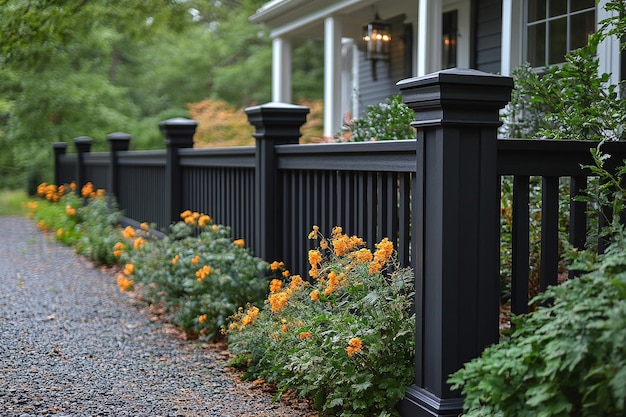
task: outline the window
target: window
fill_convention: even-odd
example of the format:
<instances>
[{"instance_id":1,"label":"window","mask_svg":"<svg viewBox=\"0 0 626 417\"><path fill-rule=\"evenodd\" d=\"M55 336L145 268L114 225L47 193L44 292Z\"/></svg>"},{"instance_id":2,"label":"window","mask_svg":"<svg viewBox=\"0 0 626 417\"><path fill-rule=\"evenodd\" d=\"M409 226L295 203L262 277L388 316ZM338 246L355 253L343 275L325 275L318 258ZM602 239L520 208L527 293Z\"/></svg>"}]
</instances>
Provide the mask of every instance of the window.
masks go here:
<instances>
[{"instance_id":1,"label":"window","mask_svg":"<svg viewBox=\"0 0 626 417\"><path fill-rule=\"evenodd\" d=\"M442 69L452 68L457 66L457 55L458 13L457 9L452 11L444 12L442 16Z\"/></svg>"},{"instance_id":2,"label":"window","mask_svg":"<svg viewBox=\"0 0 626 417\"><path fill-rule=\"evenodd\" d=\"M526 0L526 58L532 67L539 67L563 62L565 54L570 51L586 45L588 36L596 30L596 17L595 0Z\"/></svg>"}]
</instances>

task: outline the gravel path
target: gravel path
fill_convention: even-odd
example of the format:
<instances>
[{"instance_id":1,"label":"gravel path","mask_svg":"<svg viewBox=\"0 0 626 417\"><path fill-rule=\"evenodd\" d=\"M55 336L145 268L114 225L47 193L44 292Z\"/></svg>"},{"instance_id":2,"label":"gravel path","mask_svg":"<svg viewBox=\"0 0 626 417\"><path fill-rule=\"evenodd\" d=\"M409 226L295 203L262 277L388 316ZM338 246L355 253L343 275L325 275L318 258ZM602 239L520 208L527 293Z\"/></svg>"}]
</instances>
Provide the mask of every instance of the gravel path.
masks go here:
<instances>
[{"instance_id":1,"label":"gravel path","mask_svg":"<svg viewBox=\"0 0 626 417\"><path fill-rule=\"evenodd\" d=\"M0 217L0 384L0 416L218 416L222 417L255 416L306 416L310 410L271 402L271 394L249 388L250 384L238 382L225 366L225 353L171 337L171 328L140 310L127 295L119 292L112 275L90 267L88 262L42 233L27 219L16 217Z\"/></svg>"}]
</instances>

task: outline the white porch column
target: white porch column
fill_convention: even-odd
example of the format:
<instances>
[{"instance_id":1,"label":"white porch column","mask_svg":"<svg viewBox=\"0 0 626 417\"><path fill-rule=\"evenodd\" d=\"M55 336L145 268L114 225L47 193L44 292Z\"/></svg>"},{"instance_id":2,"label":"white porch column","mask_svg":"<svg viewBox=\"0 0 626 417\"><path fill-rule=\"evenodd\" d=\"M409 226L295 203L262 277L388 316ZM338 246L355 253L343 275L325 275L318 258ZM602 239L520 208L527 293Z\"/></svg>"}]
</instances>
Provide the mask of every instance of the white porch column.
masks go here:
<instances>
[{"instance_id":1,"label":"white porch column","mask_svg":"<svg viewBox=\"0 0 626 417\"><path fill-rule=\"evenodd\" d=\"M522 64L522 44L523 34L521 16L523 16L523 2L520 0L503 0L502 11L502 27L501 50L501 74L508 76Z\"/></svg>"},{"instance_id":2,"label":"white porch column","mask_svg":"<svg viewBox=\"0 0 626 417\"><path fill-rule=\"evenodd\" d=\"M291 103L292 97L292 47L290 42L284 38L278 37L273 39L272 50L273 55L272 60L272 101L277 102Z\"/></svg>"},{"instance_id":3,"label":"white porch column","mask_svg":"<svg viewBox=\"0 0 626 417\"><path fill-rule=\"evenodd\" d=\"M337 133L341 126L342 113L341 104L341 61L342 39L342 30L341 23L336 17L327 17L324 23L324 127L323 131L325 136L332 137Z\"/></svg>"},{"instance_id":4,"label":"white porch column","mask_svg":"<svg viewBox=\"0 0 626 417\"><path fill-rule=\"evenodd\" d=\"M611 36L606 39L598 46L599 68L599 74L606 73L612 74L609 81L612 84L618 84L620 80L620 43L616 36ZM605 9L606 0L600 0L597 6L597 20L598 22L613 16L614 12L609 13Z\"/></svg>"},{"instance_id":5,"label":"white porch column","mask_svg":"<svg viewBox=\"0 0 626 417\"><path fill-rule=\"evenodd\" d=\"M441 69L442 29L442 0L419 0L418 9L417 40L417 76L422 76Z\"/></svg>"}]
</instances>

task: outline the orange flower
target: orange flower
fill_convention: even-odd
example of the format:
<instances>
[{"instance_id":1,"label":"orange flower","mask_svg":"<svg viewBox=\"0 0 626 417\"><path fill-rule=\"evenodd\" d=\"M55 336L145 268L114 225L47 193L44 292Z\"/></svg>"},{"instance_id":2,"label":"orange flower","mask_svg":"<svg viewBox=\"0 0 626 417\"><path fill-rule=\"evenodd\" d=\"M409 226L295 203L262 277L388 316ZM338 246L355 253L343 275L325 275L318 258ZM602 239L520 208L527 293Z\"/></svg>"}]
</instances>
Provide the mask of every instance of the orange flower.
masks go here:
<instances>
[{"instance_id":1,"label":"orange flower","mask_svg":"<svg viewBox=\"0 0 626 417\"><path fill-rule=\"evenodd\" d=\"M282 262L275 261L270 265L270 269L273 271L276 271L284 267L284 263Z\"/></svg>"},{"instance_id":2,"label":"orange flower","mask_svg":"<svg viewBox=\"0 0 626 417\"><path fill-rule=\"evenodd\" d=\"M288 328L286 324L283 324L281 327L281 329L283 333L287 333L288 332Z\"/></svg>"},{"instance_id":3,"label":"orange flower","mask_svg":"<svg viewBox=\"0 0 626 417\"><path fill-rule=\"evenodd\" d=\"M194 264L198 264L199 262L199 255L194 256L191 260L191 263Z\"/></svg>"},{"instance_id":4,"label":"orange flower","mask_svg":"<svg viewBox=\"0 0 626 417\"><path fill-rule=\"evenodd\" d=\"M88 182L82 187L81 192L82 197L86 198L91 196L94 191L92 182Z\"/></svg>"},{"instance_id":5,"label":"orange flower","mask_svg":"<svg viewBox=\"0 0 626 417\"><path fill-rule=\"evenodd\" d=\"M133 274L134 272L134 265L129 263L130 264L126 264L124 269L123 272L124 274L129 276Z\"/></svg>"},{"instance_id":6,"label":"orange flower","mask_svg":"<svg viewBox=\"0 0 626 417\"><path fill-rule=\"evenodd\" d=\"M318 236L319 231L319 227L316 225L314 225L313 228L313 230L309 233L308 238L311 239L316 239Z\"/></svg>"},{"instance_id":7,"label":"orange flower","mask_svg":"<svg viewBox=\"0 0 626 417\"><path fill-rule=\"evenodd\" d=\"M145 231L148 231L149 229L149 224L147 222L143 222L140 224L140 228Z\"/></svg>"},{"instance_id":8,"label":"orange flower","mask_svg":"<svg viewBox=\"0 0 626 417\"><path fill-rule=\"evenodd\" d=\"M133 246L135 249L139 249L143 247L145 242L143 237L139 237L137 238L136 238L133 244Z\"/></svg>"},{"instance_id":9,"label":"orange flower","mask_svg":"<svg viewBox=\"0 0 626 417\"><path fill-rule=\"evenodd\" d=\"M131 239L136 236L135 235L136 233L134 228L130 226L128 226L124 229L123 233L123 237L126 239Z\"/></svg>"},{"instance_id":10,"label":"orange flower","mask_svg":"<svg viewBox=\"0 0 626 417\"><path fill-rule=\"evenodd\" d=\"M319 290L315 290L311 292L310 295L311 300L316 301L320 300L319 299Z\"/></svg>"},{"instance_id":11,"label":"orange flower","mask_svg":"<svg viewBox=\"0 0 626 417\"><path fill-rule=\"evenodd\" d=\"M75 209L70 205L66 205L65 210L67 215L68 214L70 216L74 216L76 213L76 209Z\"/></svg>"},{"instance_id":12,"label":"orange flower","mask_svg":"<svg viewBox=\"0 0 626 417\"><path fill-rule=\"evenodd\" d=\"M360 353L362 348L362 343L361 339L357 338L353 338L348 341L348 346L346 349L347 354L351 357L354 353Z\"/></svg>"},{"instance_id":13,"label":"orange flower","mask_svg":"<svg viewBox=\"0 0 626 417\"><path fill-rule=\"evenodd\" d=\"M198 226L201 228L205 227L211 220L210 216L202 214L198 219Z\"/></svg>"},{"instance_id":14,"label":"orange flower","mask_svg":"<svg viewBox=\"0 0 626 417\"><path fill-rule=\"evenodd\" d=\"M184 211L180 214L180 216L183 220L184 219L190 216L191 216L192 212L190 210L186 210Z\"/></svg>"},{"instance_id":15,"label":"orange flower","mask_svg":"<svg viewBox=\"0 0 626 417\"><path fill-rule=\"evenodd\" d=\"M272 294L267 298L271 306L271 311L276 312L281 310L285 308L288 304L289 298L287 293L283 292Z\"/></svg>"},{"instance_id":16,"label":"orange flower","mask_svg":"<svg viewBox=\"0 0 626 417\"><path fill-rule=\"evenodd\" d=\"M236 246L242 248L245 246L245 242L244 239L238 239L233 242L233 244Z\"/></svg>"},{"instance_id":17,"label":"orange flower","mask_svg":"<svg viewBox=\"0 0 626 417\"><path fill-rule=\"evenodd\" d=\"M117 284L121 291L128 291L132 289L133 287L133 281L132 281L127 278L123 274L119 274L117 277Z\"/></svg>"},{"instance_id":18,"label":"orange flower","mask_svg":"<svg viewBox=\"0 0 626 417\"><path fill-rule=\"evenodd\" d=\"M317 267L322 260L322 257L319 251L315 250L309 250L308 255L309 262L310 264L313 268L317 268Z\"/></svg>"},{"instance_id":19,"label":"orange flower","mask_svg":"<svg viewBox=\"0 0 626 417\"><path fill-rule=\"evenodd\" d=\"M72 191L75 191L77 187L77 186L75 182L71 182L69 186Z\"/></svg>"},{"instance_id":20,"label":"orange flower","mask_svg":"<svg viewBox=\"0 0 626 417\"><path fill-rule=\"evenodd\" d=\"M275 279L273 279L270 283L269 289L271 293L275 293L279 291L282 287L283 284L281 280Z\"/></svg>"},{"instance_id":21,"label":"orange flower","mask_svg":"<svg viewBox=\"0 0 626 417\"><path fill-rule=\"evenodd\" d=\"M180 257L181 256L177 255L171 260L171 264L174 265L176 265L177 264Z\"/></svg>"},{"instance_id":22,"label":"orange flower","mask_svg":"<svg viewBox=\"0 0 626 417\"><path fill-rule=\"evenodd\" d=\"M312 336L311 332L301 332L299 335L299 337L302 341L302 339L311 338Z\"/></svg>"},{"instance_id":23,"label":"orange flower","mask_svg":"<svg viewBox=\"0 0 626 417\"><path fill-rule=\"evenodd\" d=\"M282 277L284 278L288 278L290 274L290 271L288 270L284 270L282 273Z\"/></svg>"},{"instance_id":24,"label":"orange flower","mask_svg":"<svg viewBox=\"0 0 626 417\"><path fill-rule=\"evenodd\" d=\"M296 290L305 285L305 283L303 279L302 279L300 275L295 275L291 277L290 287L292 290Z\"/></svg>"},{"instance_id":25,"label":"orange flower","mask_svg":"<svg viewBox=\"0 0 626 417\"><path fill-rule=\"evenodd\" d=\"M211 274L212 270L211 266L205 265L195 273L195 274L197 278L197 282L201 282L207 277Z\"/></svg>"},{"instance_id":26,"label":"orange flower","mask_svg":"<svg viewBox=\"0 0 626 417\"><path fill-rule=\"evenodd\" d=\"M200 324L204 323L207 319L207 314L203 314L199 316L198 319L199 324Z\"/></svg>"}]
</instances>

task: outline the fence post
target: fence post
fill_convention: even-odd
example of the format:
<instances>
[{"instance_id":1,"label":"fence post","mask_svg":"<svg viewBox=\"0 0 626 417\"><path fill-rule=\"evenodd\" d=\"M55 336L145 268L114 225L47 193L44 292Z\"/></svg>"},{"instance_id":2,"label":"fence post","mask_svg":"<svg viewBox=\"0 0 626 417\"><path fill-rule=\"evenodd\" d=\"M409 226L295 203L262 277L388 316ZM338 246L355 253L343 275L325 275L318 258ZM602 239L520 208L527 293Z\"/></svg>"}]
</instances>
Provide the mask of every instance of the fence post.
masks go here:
<instances>
[{"instance_id":1,"label":"fence post","mask_svg":"<svg viewBox=\"0 0 626 417\"><path fill-rule=\"evenodd\" d=\"M78 137L74 139L74 143L77 153L77 169L76 176L77 188L79 192L82 188L88 181L86 174L86 168L84 158L86 153L90 152L93 141L90 137Z\"/></svg>"},{"instance_id":2,"label":"fence post","mask_svg":"<svg viewBox=\"0 0 626 417\"><path fill-rule=\"evenodd\" d=\"M180 213L185 209L182 205L182 177L180 167L179 149L188 148L193 148L193 139L198 123L193 120L182 118L173 118L159 123L160 129L165 138L166 152L166 182L165 186L168 205L167 211L169 215L170 222L176 222L179 218Z\"/></svg>"},{"instance_id":3,"label":"fence post","mask_svg":"<svg viewBox=\"0 0 626 417\"><path fill-rule=\"evenodd\" d=\"M67 150L67 142L53 142L54 160L54 180L56 185L62 185L61 180L61 175L60 160L61 156L65 155Z\"/></svg>"},{"instance_id":4,"label":"fence post","mask_svg":"<svg viewBox=\"0 0 626 417\"><path fill-rule=\"evenodd\" d=\"M400 405L402 416L458 416L462 410L463 399L459 392L452 391L447 383L448 376L472 358L479 356L485 347L499 340L499 206L497 164L497 129L500 125L499 112L509 101L513 84L512 78L470 70L452 69L398 82L398 86L407 105L415 111L416 118L412 125L418 130L416 194L413 199L414 264L416 279L416 310L417 314L415 380Z\"/></svg>"},{"instance_id":5,"label":"fence post","mask_svg":"<svg viewBox=\"0 0 626 417\"><path fill-rule=\"evenodd\" d=\"M128 151L131 138L131 135L121 132L116 132L107 135L106 138L109 144L110 158L108 185L109 189L107 190L109 194L114 196L119 202L119 172L118 153L121 151Z\"/></svg>"},{"instance_id":6,"label":"fence post","mask_svg":"<svg viewBox=\"0 0 626 417\"><path fill-rule=\"evenodd\" d=\"M276 102L272 102L257 106L245 108L249 123L255 127L253 136L256 140L255 189L255 199L257 206L255 212L253 249L256 255L270 262L277 259L282 259L282 243L278 233L281 217L279 200L282 191L278 182L278 170L275 146L285 144L298 144L301 135L300 128L306 121L306 117L309 112L308 107Z\"/></svg>"}]
</instances>

